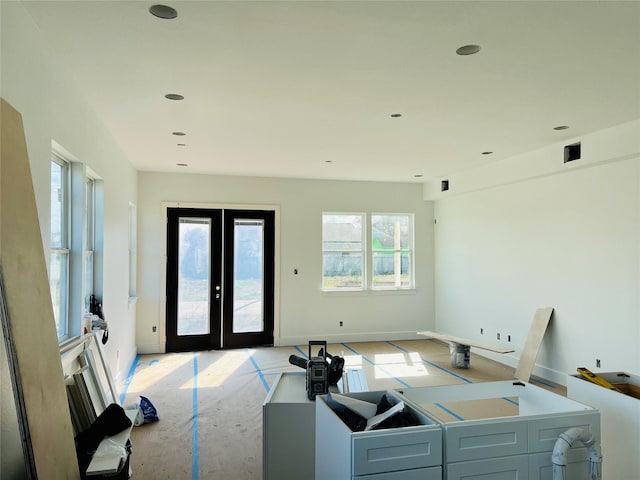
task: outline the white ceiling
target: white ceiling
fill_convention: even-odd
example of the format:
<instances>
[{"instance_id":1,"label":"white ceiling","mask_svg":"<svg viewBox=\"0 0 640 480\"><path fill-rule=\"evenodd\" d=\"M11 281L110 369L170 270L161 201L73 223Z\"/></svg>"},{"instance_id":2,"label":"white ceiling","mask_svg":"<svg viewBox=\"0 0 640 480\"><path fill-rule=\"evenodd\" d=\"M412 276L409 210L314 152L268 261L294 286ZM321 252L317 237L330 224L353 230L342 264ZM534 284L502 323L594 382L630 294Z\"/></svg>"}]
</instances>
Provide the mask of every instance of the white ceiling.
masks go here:
<instances>
[{"instance_id":1,"label":"white ceiling","mask_svg":"<svg viewBox=\"0 0 640 480\"><path fill-rule=\"evenodd\" d=\"M28 1L24 3L40 29L59 68L67 70L138 170L310 178L412 182L443 177L640 117L640 2L524 1L499 2L463 1L334 1L155 1ZM179 18L167 21L150 15L147 9L156 2L176 7ZM481 44L482 52L471 56L456 56L455 49L466 44ZM185 95L184 101L165 100L167 92ZM566 131L552 130L557 125L570 125ZM187 133L183 138L172 135L175 130Z\"/></svg>"}]
</instances>

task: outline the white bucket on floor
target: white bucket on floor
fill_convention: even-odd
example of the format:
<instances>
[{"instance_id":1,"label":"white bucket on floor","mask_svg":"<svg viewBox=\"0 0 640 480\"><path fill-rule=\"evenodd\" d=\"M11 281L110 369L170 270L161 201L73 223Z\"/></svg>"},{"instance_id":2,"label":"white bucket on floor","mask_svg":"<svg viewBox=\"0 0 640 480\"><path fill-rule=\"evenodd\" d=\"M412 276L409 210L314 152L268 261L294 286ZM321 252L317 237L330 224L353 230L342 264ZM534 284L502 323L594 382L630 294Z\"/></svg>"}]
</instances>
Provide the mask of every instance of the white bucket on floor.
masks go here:
<instances>
[{"instance_id":1,"label":"white bucket on floor","mask_svg":"<svg viewBox=\"0 0 640 480\"><path fill-rule=\"evenodd\" d=\"M451 366L454 368L468 369L470 364L470 346L466 345L459 344L453 343L449 344L451 359Z\"/></svg>"}]
</instances>

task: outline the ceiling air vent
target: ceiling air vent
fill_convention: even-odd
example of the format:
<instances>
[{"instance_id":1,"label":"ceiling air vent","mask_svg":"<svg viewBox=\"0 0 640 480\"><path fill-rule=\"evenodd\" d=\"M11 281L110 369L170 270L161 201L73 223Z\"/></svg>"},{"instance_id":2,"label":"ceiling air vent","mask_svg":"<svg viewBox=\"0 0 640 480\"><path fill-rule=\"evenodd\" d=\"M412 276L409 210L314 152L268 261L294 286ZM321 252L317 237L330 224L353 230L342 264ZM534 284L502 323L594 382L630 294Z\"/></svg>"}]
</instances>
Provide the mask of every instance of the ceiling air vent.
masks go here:
<instances>
[{"instance_id":1,"label":"ceiling air vent","mask_svg":"<svg viewBox=\"0 0 640 480\"><path fill-rule=\"evenodd\" d=\"M581 143L579 142L574 144L568 145L564 147L564 164L581 158Z\"/></svg>"}]
</instances>

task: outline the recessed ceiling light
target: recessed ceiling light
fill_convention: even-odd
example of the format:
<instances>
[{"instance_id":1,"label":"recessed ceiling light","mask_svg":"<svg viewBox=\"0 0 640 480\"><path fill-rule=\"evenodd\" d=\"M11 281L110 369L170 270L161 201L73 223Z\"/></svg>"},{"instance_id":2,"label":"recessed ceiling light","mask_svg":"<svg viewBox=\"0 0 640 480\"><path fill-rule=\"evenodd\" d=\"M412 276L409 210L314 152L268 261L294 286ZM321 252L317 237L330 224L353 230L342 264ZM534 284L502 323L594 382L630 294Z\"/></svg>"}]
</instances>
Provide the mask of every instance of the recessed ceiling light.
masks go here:
<instances>
[{"instance_id":1,"label":"recessed ceiling light","mask_svg":"<svg viewBox=\"0 0 640 480\"><path fill-rule=\"evenodd\" d=\"M553 128L553 129L558 131L563 130L569 129L570 127L566 125L561 125Z\"/></svg>"},{"instance_id":2,"label":"recessed ceiling light","mask_svg":"<svg viewBox=\"0 0 640 480\"><path fill-rule=\"evenodd\" d=\"M481 49L480 45L475 45L471 44L469 45L465 45L461 47L459 47L456 51L457 54L462 56L471 55L478 53Z\"/></svg>"},{"instance_id":3,"label":"recessed ceiling light","mask_svg":"<svg viewBox=\"0 0 640 480\"><path fill-rule=\"evenodd\" d=\"M184 136L187 134L183 132L172 132L172 135L179 136Z\"/></svg>"},{"instance_id":4,"label":"recessed ceiling light","mask_svg":"<svg viewBox=\"0 0 640 480\"><path fill-rule=\"evenodd\" d=\"M177 11L172 7L165 5L157 4L149 7L149 12L156 17L164 19L175 19L177 16Z\"/></svg>"},{"instance_id":5,"label":"recessed ceiling light","mask_svg":"<svg viewBox=\"0 0 640 480\"><path fill-rule=\"evenodd\" d=\"M402 117L402 114L398 113L395 113L390 115L392 118L397 118Z\"/></svg>"},{"instance_id":6,"label":"recessed ceiling light","mask_svg":"<svg viewBox=\"0 0 640 480\"><path fill-rule=\"evenodd\" d=\"M177 94L169 93L171 94L166 94L165 97L166 98L170 100L183 100L184 98L184 96Z\"/></svg>"},{"instance_id":7,"label":"recessed ceiling light","mask_svg":"<svg viewBox=\"0 0 640 480\"><path fill-rule=\"evenodd\" d=\"M176 163L177 166L184 167L188 166L188 164L184 163Z\"/></svg>"},{"instance_id":8,"label":"recessed ceiling light","mask_svg":"<svg viewBox=\"0 0 640 480\"><path fill-rule=\"evenodd\" d=\"M481 155L489 155L494 153L491 151L485 151L481 153L483 154Z\"/></svg>"},{"instance_id":9,"label":"recessed ceiling light","mask_svg":"<svg viewBox=\"0 0 640 480\"><path fill-rule=\"evenodd\" d=\"M184 143L178 143L177 146L184 147L187 145Z\"/></svg>"},{"instance_id":10,"label":"recessed ceiling light","mask_svg":"<svg viewBox=\"0 0 640 480\"><path fill-rule=\"evenodd\" d=\"M325 163L332 163L332 160L325 160Z\"/></svg>"},{"instance_id":11,"label":"recessed ceiling light","mask_svg":"<svg viewBox=\"0 0 640 480\"><path fill-rule=\"evenodd\" d=\"M414 178L419 178L423 177L423 174L418 174L414 175Z\"/></svg>"}]
</instances>

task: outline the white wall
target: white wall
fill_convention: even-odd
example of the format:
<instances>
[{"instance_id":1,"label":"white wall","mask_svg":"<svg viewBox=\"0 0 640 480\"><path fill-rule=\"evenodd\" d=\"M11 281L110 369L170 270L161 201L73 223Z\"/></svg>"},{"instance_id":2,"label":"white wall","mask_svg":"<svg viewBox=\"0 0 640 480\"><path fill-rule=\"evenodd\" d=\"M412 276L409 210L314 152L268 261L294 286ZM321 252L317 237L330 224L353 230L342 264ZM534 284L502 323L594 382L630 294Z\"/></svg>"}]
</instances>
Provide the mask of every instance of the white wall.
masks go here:
<instances>
[{"instance_id":1,"label":"white wall","mask_svg":"<svg viewBox=\"0 0 640 480\"><path fill-rule=\"evenodd\" d=\"M474 177L451 178L452 195L438 194L435 206L436 318L437 329L451 334L516 348L514 356L495 358L515 366L536 308L550 306L556 309L538 359L539 369L535 372L564 384L567 373L575 373L576 367L584 366L594 371L640 371L640 327L638 301L640 282L640 178L640 122L633 122L564 143L582 142L583 159L564 166L561 143L510 161L511 165L492 165L474 172ZM495 185L497 171L502 172L503 185ZM437 188L431 184L425 190L428 199ZM595 358L602 360L602 369L596 369ZM455 185L463 185L461 194L455 191ZM498 332L502 334L500 343L495 339ZM507 335L512 335L511 345L506 341Z\"/></svg>"},{"instance_id":2,"label":"white wall","mask_svg":"<svg viewBox=\"0 0 640 480\"><path fill-rule=\"evenodd\" d=\"M166 230L161 202L196 202L216 204L278 205L280 210L279 227L280 246L279 269L279 322L276 326L276 341L283 345L305 343L310 339L325 339L329 341L355 341L359 340L415 338L415 331L434 327L433 280L433 224L432 203L422 201L422 186L414 184L324 181L152 173L140 172L138 189L140 201L138 212L139 247L138 256L138 349L142 352L155 352L164 350L164 327L152 333L152 325L163 327L163 267ZM335 294L321 293L321 215L323 211L415 213L416 267L416 290L409 293L378 293L366 292ZM338 325L339 319L345 322L341 329ZM293 273L295 267L300 271L296 277Z\"/></svg>"},{"instance_id":3,"label":"white wall","mask_svg":"<svg viewBox=\"0 0 640 480\"><path fill-rule=\"evenodd\" d=\"M73 79L65 75L63 66L53 62L36 26L20 2L0 2L1 14L1 95L22 114L33 181L45 252L49 249L50 219L50 165L52 141L57 142L102 178L104 193L104 251L103 302L105 315L110 327L110 339L105 348L114 377L123 377L136 356L135 339L135 305L128 304L128 201L137 202L137 173L92 108L86 101Z\"/></svg>"}]
</instances>

